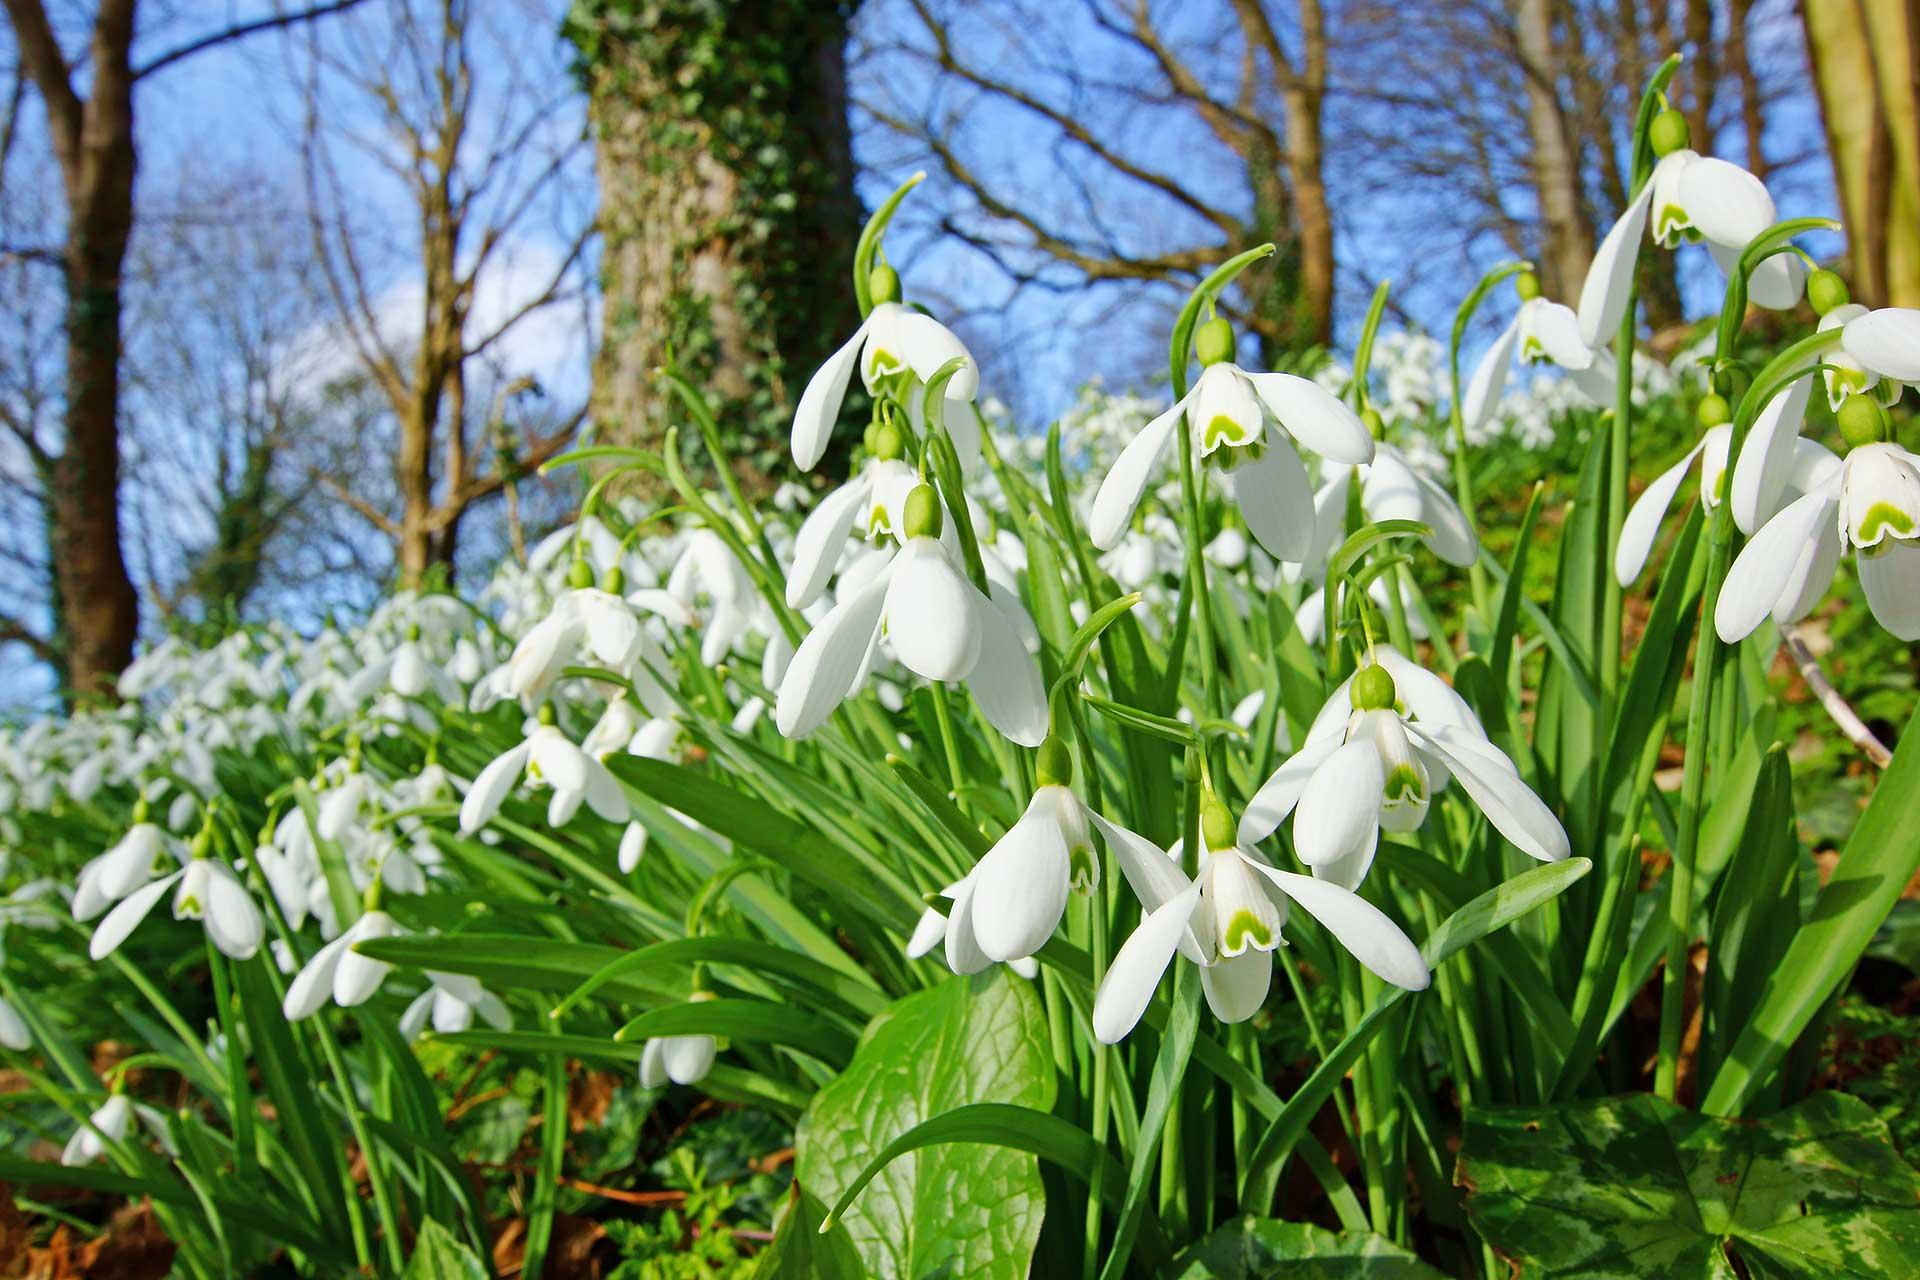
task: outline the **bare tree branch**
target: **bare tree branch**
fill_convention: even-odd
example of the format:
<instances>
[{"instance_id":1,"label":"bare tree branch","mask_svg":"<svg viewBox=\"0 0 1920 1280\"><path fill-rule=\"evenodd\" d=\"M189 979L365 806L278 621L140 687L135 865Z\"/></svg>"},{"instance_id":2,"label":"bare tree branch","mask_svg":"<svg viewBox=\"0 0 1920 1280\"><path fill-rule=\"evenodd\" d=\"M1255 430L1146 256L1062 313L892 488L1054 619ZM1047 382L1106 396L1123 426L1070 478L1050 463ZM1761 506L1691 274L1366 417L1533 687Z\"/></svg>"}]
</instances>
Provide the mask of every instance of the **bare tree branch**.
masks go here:
<instances>
[{"instance_id":1,"label":"bare tree branch","mask_svg":"<svg viewBox=\"0 0 1920 1280\"><path fill-rule=\"evenodd\" d=\"M260 32L289 27L350 9L359 4L362 0L332 0L305 10L279 14L229 27L192 40L161 55L132 73L136 80L157 72L173 64L202 52Z\"/></svg>"}]
</instances>

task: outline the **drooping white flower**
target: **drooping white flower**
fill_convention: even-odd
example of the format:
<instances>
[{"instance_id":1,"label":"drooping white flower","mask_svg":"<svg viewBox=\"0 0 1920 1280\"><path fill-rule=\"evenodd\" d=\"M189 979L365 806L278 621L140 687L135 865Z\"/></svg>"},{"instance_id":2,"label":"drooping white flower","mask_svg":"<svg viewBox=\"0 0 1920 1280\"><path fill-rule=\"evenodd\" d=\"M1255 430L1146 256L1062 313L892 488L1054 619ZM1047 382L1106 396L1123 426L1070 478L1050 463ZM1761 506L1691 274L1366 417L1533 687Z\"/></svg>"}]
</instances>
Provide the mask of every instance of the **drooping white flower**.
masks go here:
<instances>
[{"instance_id":1,"label":"drooping white flower","mask_svg":"<svg viewBox=\"0 0 1920 1280\"><path fill-rule=\"evenodd\" d=\"M1224 1022L1244 1021L1262 1005L1271 982L1272 950L1280 946L1290 904L1298 904L1371 971L1389 983L1414 991L1427 987L1429 971L1417 948L1388 916L1356 894L1336 884L1274 868L1234 837L1232 821L1217 801L1208 800L1202 823L1207 849L1196 879L1188 879L1174 856L1096 814L1092 816L1146 913L1141 923L1116 954L1097 993L1092 1020L1096 1036L1104 1043L1117 1043L1138 1023L1175 951L1201 967L1203 989L1211 1011Z\"/></svg>"},{"instance_id":2,"label":"drooping white flower","mask_svg":"<svg viewBox=\"0 0 1920 1280\"><path fill-rule=\"evenodd\" d=\"M1547 806L1529 789L1508 757L1489 741L1473 711L1449 686L1390 647L1379 645L1372 660L1336 689L1316 718L1301 749L1283 763L1250 800L1238 827L1242 844L1258 843L1292 813L1295 850L1316 875L1353 889L1362 881L1374 857L1380 830L1411 831L1423 822L1434 794L1455 778L1504 838L1535 859L1558 862L1570 854L1567 834Z\"/></svg>"},{"instance_id":3,"label":"drooping white flower","mask_svg":"<svg viewBox=\"0 0 1920 1280\"><path fill-rule=\"evenodd\" d=\"M856 477L825 497L800 526L796 534L786 588L786 601L793 609L806 609L820 598L845 555L849 537L857 531L867 541L898 533L902 525L905 498L917 482L913 469L896 457L871 458Z\"/></svg>"},{"instance_id":4,"label":"drooping white flower","mask_svg":"<svg viewBox=\"0 0 1920 1280\"><path fill-rule=\"evenodd\" d=\"M841 598L805 638L793 658L778 691L776 722L782 735L800 738L818 728L857 686L869 668L883 634L901 662L918 676L945 683L966 680L988 721L1020 745L1038 746L1046 731L1045 693L1039 670L1005 604L988 598L960 571L939 539L939 501L924 484L909 502L905 544L873 579L851 592L843 582Z\"/></svg>"},{"instance_id":5,"label":"drooping white flower","mask_svg":"<svg viewBox=\"0 0 1920 1280\"><path fill-rule=\"evenodd\" d=\"M404 932L396 921L386 912L376 909L364 912L352 925L313 955L289 985L282 1012L289 1021L299 1021L319 1011L330 999L344 1009L362 1004L378 990L392 968L388 963L361 954L353 949L357 943L395 936Z\"/></svg>"},{"instance_id":6,"label":"drooping white flower","mask_svg":"<svg viewBox=\"0 0 1920 1280\"><path fill-rule=\"evenodd\" d=\"M1703 241L1721 270L1730 274L1748 243L1776 222L1776 207L1762 182L1740 166L1682 148L1661 157L1644 187L1601 241L1584 282L1577 311L1580 339L1591 348L1601 346L1620 326L1632 288L1639 241L1650 225L1657 244L1670 249L1683 241ZM1798 256L1776 253L1759 263L1749 280L1749 299L1759 306L1779 310L1797 305L1808 274Z\"/></svg>"},{"instance_id":7,"label":"drooping white flower","mask_svg":"<svg viewBox=\"0 0 1920 1280\"><path fill-rule=\"evenodd\" d=\"M1852 447L1838 468L1832 468L1758 530L1736 558L1723 584L1715 610L1715 627L1723 640L1731 643L1747 637L1769 613L1782 622L1803 617L1824 594L1845 551L1855 551L1857 571L1870 608L1883 627L1904 641L1920 640L1920 458L1892 443L1871 443Z\"/></svg>"},{"instance_id":8,"label":"drooping white flower","mask_svg":"<svg viewBox=\"0 0 1920 1280\"><path fill-rule=\"evenodd\" d=\"M839 415L856 363L869 392L876 390L884 379L905 371L911 374L915 384L924 384L956 356L965 361L943 389L948 406L969 404L978 393L978 368L961 340L935 319L894 301L879 301L849 340L823 363L808 382L795 412L790 444L796 465L803 471L810 471L825 453L833 424ZM970 415L956 412L946 417L963 465L969 465L966 429L961 425ZM904 399L911 411L917 412L920 398L911 387ZM973 452L978 450L977 434L972 440Z\"/></svg>"},{"instance_id":9,"label":"drooping white flower","mask_svg":"<svg viewBox=\"0 0 1920 1280\"><path fill-rule=\"evenodd\" d=\"M1842 344L1843 351L1864 369L1880 377L1906 384L1920 383L1920 309L1889 307L1850 315L1843 323Z\"/></svg>"},{"instance_id":10,"label":"drooping white flower","mask_svg":"<svg viewBox=\"0 0 1920 1280\"><path fill-rule=\"evenodd\" d=\"M1462 423L1470 436L1482 430L1498 408L1511 366L1517 361L1523 364L1551 363L1569 373L1589 396L1604 402L1610 394L1614 371L1612 359L1583 338L1577 317L1570 307L1549 301L1535 292L1523 300L1514 318L1482 356L1475 367L1462 394Z\"/></svg>"},{"instance_id":11,"label":"drooping white flower","mask_svg":"<svg viewBox=\"0 0 1920 1280\"><path fill-rule=\"evenodd\" d=\"M201 920L209 938L221 952L235 959L247 960L257 952L264 936L264 921L258 905L227 865L207 857L195 857L179 870L151 882L124 898L101 922L92 936L89 955L97 961L114 952L146 917L169 887L177 885L172 904L173 918Z\"/></svg>"},{"instance_id":12,"label":"drooping white flower","mask_svg":"<svg viewBox=\"0 0 1920 1280\"><path fill-rule=\"evenodd\" d=\"M1071 779L1071 758L1058 738L1050 738L1041 746L1041 782L1020 819L984 854L954 895L954 907L945 932L950 957L971 966L975 952L985 962L1008 962L1032 956L1051 938L1064 914L1069 891L1090 892L1098 882L1099 868L1092 849L1085 805L1064 782ZM969 932L973 947L964 945ZM955 972L968 972L959 963Z\"/></svg>"},{"instance_id":13,"label":"drooping white flower","mask_svg":"<svg viewBox=\"0 0 1920 1280\"><path fill-rule=\"evenodd\" d=\"M1431 532L1422 540L1442 561L1463 568L1476 563L1480 549L1476 531L1453 497L1393 445L1380 442L1372 462L1352 467L1330 467L1313 500L1313 538L1305 554L1286 569L1289 580L1320 578L1347 534L1348 497L1353 477L1359 476L1361 508L1369 521L1407 520L1426 525Z\"/></svg>"},{"instance_id":14,"label":"drooping white flower","mask_svg":"<svg viewBox=\"0 0 1920 1280\"><path fill-rule=\"evenodd\" d=\"M459 825L463 834L472 834L490 821L523 776L535 785L552 789L548 815L549 826L564 826L577 813L583 802L602 818L615 823L626 823L631 811L623 788L601 761L572 742L553 724L537 724L525 740L492 760L474 780L462 802Z\"/></svg>"},{"instance_id":15,"label":"drooping white flower","mask_svg":"<svg viewBox=\"0 0 1920 1280\"><path fill-rule=\"evenodd\" d=\"M659 1088L669 1081L683 1085L693 1085L704 1079L713 1067L717 1053L717 1042L713 1036L700 1034L683 1035L651 1038L645 1043L639 1069L639 1080L643 1088Z\"/></svg>"},{"instance_id":16,"label":"drooping white flower","mask_svg":"<svg viewBox=\"0 0 1920 1280\"><path fill-rule=\"evenodd\" d=\"M0 1046L16 1052L25 1052L31 1049L33 1042L31 1032L24 1019L15 1007L5 997L0 997Z\"/></svg>"},{"instance_id":17,"label":"drooping white flower","mask_svg":"<svg viewBox=\"0 0 1920 1280\"><path fill-rule=\"evenodd\" d=\"M78 921L90 920L152 879L156 860L165 846L167 838L161 827L141 819L111 848L86 864L79 874L72 904L73 918Z\"/></svg>"},{"instance_id":18,"label":"drooping white flower","mask_svg":"<svg viewBox=\"0 0 1920 1280\"><path fill-rule=\"evenodd\" d=\"M417 1040L429 1024L440 1034L455 1034L470 1029L476 1014L496 1030L511 1030L512 1016L502 1001L470 976L428 970L429 987L406 1008L398 1025L402 1036L409 1041Z\"/></svg>"},{"instance_id":19,"label":"drooping white flower","mask_svg":"<svg viewBox=\"0 0 1920 1280\"><path fill-rule=\"evenodd\" d=\"M1207 365L1188 394L1146 425L1122 450L1097 491L1087 528L1094 545L1105 552L1118 545L1178 429L1189 430L1196 457L1216 465L1226 477L1248 529L1267 552L1282 561L1305 559L1313 542L1312 489L1297 446L1302 446L1334 463L1357 464L1374 460L1375 442L1357 415L1337 398L1308 379L1285 373L1248 373L1224 356Z\"/></svg>"},{"instance_id":20,"label":"drooping white flower","mask_svg":"<svg viewBox=\"0 0 1920 1280\"><path fill-rule=\"evenodd\" d=\"M156 1109L133 1102L126 1094L117 1092L89 1116L88 1121L76 1129L62 1151L61 1164L67 1167L82 1167L103 1158L113 1146L125 1141L136 1119L152 1134L171 1155L172 1145L165 1116Z\"/></svg>"},{"instance_id":21,"label":"drooping white flower","mask_svg":"<svg viewBox=\"0 0 1920 1280\"><path fill-rule=\"evenodd\" d=\"M710 529L700 528L689 535L683 551L670 571L665 591L692 611L703 594L710 603L701 638L700 661L709 666L718 665L755 623L762 605L749 572L725 541Z\"/></svg>"}]
</instances>

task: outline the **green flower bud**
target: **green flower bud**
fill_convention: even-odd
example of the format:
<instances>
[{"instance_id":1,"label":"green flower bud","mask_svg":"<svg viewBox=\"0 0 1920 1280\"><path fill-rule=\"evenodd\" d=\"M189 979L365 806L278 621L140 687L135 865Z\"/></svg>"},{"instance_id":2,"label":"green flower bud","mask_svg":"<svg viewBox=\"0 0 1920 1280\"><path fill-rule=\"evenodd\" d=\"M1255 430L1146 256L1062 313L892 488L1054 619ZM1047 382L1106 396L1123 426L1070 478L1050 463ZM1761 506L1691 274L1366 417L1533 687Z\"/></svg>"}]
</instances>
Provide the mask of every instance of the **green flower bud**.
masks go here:
<instances>
[{"instance_id":1,"label":"green flower bud","mask_svg":"<svg viewBox=\"0 0 1920 1280\"><path fill-rule=\"evenodd\" d=\"M594 576L590 566L584 557L576 556L571 564L567 578L569 587L576 589L584 589L594 586Z\"/></svg>"},{"instance_id":2,"label":"green flower bud","mask_svg":"<svg viewBox=\"0 0 1920 1280\"><path fill-rule=\"evenodd\" d=\"M1532 271L1524 271L1515 276L1514 281L1515 292L1522 301L1530 301L1541 296L1542 290L1538 277Z\"/></svg>"},{"instance_id":3,"label":"green flower bud","mask_svg":"<svg viewBox=\"0 0 1920 1280\"><path fill-rule=\"evenodd\" d=\"M1223 317L1215 316L1199 326L1194 335L1194 351L1202 366L1209 366L1231 360L1235 353L1235 339L1230 323Z\"/></svg>"},{"instance_id":4,"label":"green flower bud","mask_svg":"<svg viewBox=\"0 0 1920 1280\"><path fill-rule=\"evenodd\" d=\"M405 639L409 641L418 641L421 637L421 629L418 623L409 623L405 631Z\"/></svg>"},{"instance_id":5,"label":"green flower bud","mask_svg":"<svg viewBox=\"0 0 1920 1280\"><path fill-rule=\"evenodd\" d=\"M1351 703L1355 710L1363 711L1389 709L1394 706L1397 694L1393 678L1385 668L1376 663L1370 663L1357 671L1349 689Z\"/></svg>"},{"instance_id":6,"label":"green flower bud","mask_svg":"<svg viewBox=\"0 0 1920 1280\"><path fill-rule=\"evenodd\" d=\"M879 420L870 420L863 432L863 446L869 454L875 453L877 435L882 425Z\"/></svg>"},{"instance_id":7,"label":"green flower bud","mask_svg":"<svg viewBox=\"0 0 1920 1280\"><path fill-rule=\"evenodd\" d=\"M937 538L941 535L944 516L938 496L930 485L922 483L915 486L909 494L904 505L904 538L923 537Z\"/></svg>"},{"instance_id":8,"label":"green flower bud","mask_svg":"<svg viewBox=\"0 0 1920 1280\"><path fill-rule=\"evenodd\" d=\"M539 707L536 718L540 725L553 726L557 721L557 714L551 702L545 702Z\"/></svg>"},{"instance_id":9,"label":"green flower bud","mask_svg":"<svg viewBox=\"0 0 1920 1280\"><path fill-rule=\"evenodd\" d=\"M1212 851L1234 847L1237 842L1237 824L1228 807L1209 791L1202 799L1200 822L1202 838L1206 849Z\"/></svg>"},{"instance_id":10,"label":"green flower bud","mask_svg":"<svg viewBox=\"0 0 1920 1280\"><path fill-rule=\"evenodd\" d=\"M1040 785L1070 786L1073 776L1073 763L1070 750L1061 738L1050 733L1043 741L1036 754L1036 774Z\"/></svg>"},{"instance_id":11,"label":"green flower bud","mask_svg":"<svg viewBox=\"0 0 1920 1280\"><path fill-rule=\"evenodd\" d=\"M624 585L625 577L623 569L617 564L612 564L602 573L600 581L600 589L615 595L624 595Z\"/></svg>"},{"instance_id":12,"label":"green flower bud","mask_svg":"<svg viewBox=\"0 0 1920 1280\"><path fill-rule=\"evenodd\" d=\"M1383 437L1384 429L1384 420L1378 411L1369 406L1360 415L1363 423L1373 438L1377 440Z\"/></svg>"},{"instance_id":13,"label":"green flower bud","mask_svg":"<svg viewBox=\"0 0 1920 1280\"><path fill-rule=\"evenodd\" d=\"M871 300L874 305L891 302L898 302L901 296L901 287L899 275L890 265L883 262L873 267L869 275L869 289Z\"/></svg>"},{"instance_id":14,"label":"green flower bud","mask_svg":"<svg viewBox=\"0 0 1920 1280\"><path fill-rule=\"evenodd\" d=\"M906 442L904 433L894 424L889 422L880 424L872 433L868 443L869 451L874 458L882 460L893 460L903 458L906 452Z\"/></svg>"},{"instance_id":15,"label":"green flower bud","mask_svg":"<svg viewBox=\"0 0 1920 1280\"><path fill-rule=\"evenodd\" d=\"M1690 134L1686 119L1680 111L1670 107L1656 114L1651 123L1649 137L1655 155L1661 157L1686 148L1690 145Z\"/></svg>"},{"instance_id":16,"label":"green flower bud","mask_svg":"<svg viewBox=\"0 0 1920 1280\"><path fill-rule=\"evenodd\" d=\"M1870 395L1857 393L1847 397L1837 412L1836 417L1841 434L1850 447L1885 442L1891 438L1891 421L1886 409Z\"/></svg>"},{"instance_id":17,"label":"green flower bud","mask_svg":"<svg viewBox=\"0 0 1920 1280\"><path fill-rule=\"evenodd\" d=\"M1832 270L1821 269L1812 272L1807 281L1807 297L1816 314L1824 315L1851 302L1850 292L1844 280Z\"/></svg>"},{"instance_id":18,"label":"green flower bud","mask_svg":"<svg viewBox=\"0 0 1920 1280\"><path fill-rule=\"evenodd\" d=\"M1732 416L1730 406L1725 397L1715 392L1703 397L1696 409L1697 418L1702 427L1713 428L1730 422Z\"/></svg>"}]
</instances>

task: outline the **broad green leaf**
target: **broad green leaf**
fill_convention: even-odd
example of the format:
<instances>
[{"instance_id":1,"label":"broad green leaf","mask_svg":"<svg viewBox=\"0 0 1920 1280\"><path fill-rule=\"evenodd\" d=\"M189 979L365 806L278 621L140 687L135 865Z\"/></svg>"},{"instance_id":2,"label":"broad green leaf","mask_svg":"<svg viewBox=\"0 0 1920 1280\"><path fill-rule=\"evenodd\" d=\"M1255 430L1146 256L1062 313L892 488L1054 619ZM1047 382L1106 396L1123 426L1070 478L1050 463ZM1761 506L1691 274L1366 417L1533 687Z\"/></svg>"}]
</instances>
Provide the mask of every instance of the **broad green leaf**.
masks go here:
<instances>
[{"instance_id":1,"label":"broad green leaf","mask_svg":"<svg viewBox=\"0 0 1920 1280\"><path fill-rule=\"evenodd\" d=\"M1362 1232L1336 1232L1308 1223L1247 1216L1223 1226L1179 1256L1171 1273L1179 1280L1443 1280L1445 1275L1380 1235Z\"/></svg>"},{"instance_id":2,"label":"broad green leaf","mask_svg":"<svg viewBox=\"0 0 1920 1280\"><path fill-rule=\"evenodd\" d=\"M430 1219L422 1224L402 1280L487 1280L490 1268L440 1223Z\"/></svg>"},{"instance_id":3,"label":"broad green leaf","mask_svg":"<svg viewBox=\"0 0 1920 1280\"><path fill-rule=\"evenodd\" d=\"M1734 1277L1887 1277L1920 1275L1920 1175L1893 1149L1887 1127L1864 1102L1827 1091L1762 1122L1736 1122L1702 1116L1645 1094L1572 1104L1468 1112L1456 1178L1477 1229L1523 1279L1606 1280L1657 1276L1672 1280L1730 1280Z\"/></svg>"},{"instance_id":4,"label":"broad green leaf","mask_svg":"<svg viewBox=\"0 0 1920 1280\"><path fill-rule=\"evenodd\" d=\"M867 1272L845 1232L821 1231L827 1209L796 1180L790 1185L787 1203L775 1227L774 1238L761 1255L752 1275L754 1280L864 1280Z\"/></svg>"},{"instance_id":5,"label":"broad green leaf","mask_svg":"<svg viewBox=\"0 0 1920 1280\"><path fill-rule=\"evenodd\" d=\"M1804 923L1759 996L1752 1016L1714 1081L1701 1109L1712 1115L1737 1115L1777 1068L1785 1054L1848 975L1920 865L1920 824L1913 820L1914 797L1920 794L1920 717L1908 727L1865 812Z\"/></svg>"},{"instance_id":6,"label":"broad green leaf","mask_svg":"<svg viewBox=\"0 0 1920 1280\"><path fill-rule=\"evenodd\" d=\"M925 1120L969 1103L998 1102L1045 1110L1053 1104L1054 1070L1044 1013L1031 985L1006 973L954 979L900 1000L870 1024L847 1070L817 1093L796 1134L796 1177L825 1200L838 1201L874 1155ZM834 1226L853 1242L869 1271L880 1280L915 1280L930 1275L1019 1278L1027 1275L1044 1208L1041 1179L1032 1155L975 1143L938 1146L910 1153L887 1165Z\"/></svg>"}]
</instances>

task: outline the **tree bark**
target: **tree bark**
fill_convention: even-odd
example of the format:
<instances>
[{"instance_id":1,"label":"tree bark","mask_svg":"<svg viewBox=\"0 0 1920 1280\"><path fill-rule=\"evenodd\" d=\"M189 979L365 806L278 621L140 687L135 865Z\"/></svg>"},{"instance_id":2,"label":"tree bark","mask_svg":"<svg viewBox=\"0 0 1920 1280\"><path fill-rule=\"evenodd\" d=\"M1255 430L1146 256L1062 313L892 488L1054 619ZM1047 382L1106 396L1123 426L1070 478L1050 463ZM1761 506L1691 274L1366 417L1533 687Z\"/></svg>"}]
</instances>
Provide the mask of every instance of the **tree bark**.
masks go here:
<instances>
[{"instance_id":1,"label":"tree bark","mask_svg":"<svg viewBox=\"0 0 1920 1280\"><path fill-rule=\"evenodd\" d=\"M1324 13L1318 0L1300 0L1299 13L1304 49L1300 74L1283 86L1287 162L1291 188L1294 230L1299 246L1299 303L1296 309L1296 331L1303 345L1329 345L1332 341L1335 259L1333 228L1324 173L1323 107L1327 72L1327 40Z\"/></svg>"},{"instance_id":2,"label":"tree bark","mask_svg":"<svg viewBox=\"0 0 1920 1280\"><path fill-rule=\"evenodd\" d=\"M1851 281L1857 300L1871 306L1920 306L1920 3L1915 0L1804 0L1801 9L1847 231Z\"/></svg>"},{"instance_id":3,"label":"tree bark","mask_svg":"<svg viewBox=\"0 0 1920 1280\"><path fill-rule=\"evenodd\" d=\"M89 97L78 98L40 0L5 0L26 69L43 97L68 208L64 272L66 292L65 447L50 467L47 511L56 613L55 649L64 653L68 688L81 699L111 694L115 677L130 663L138 628L138 600L122 551L118 496L120 461L118 433L122 271L133 222L135 163L132 49L135 0L105 0L98 10L88 50Z\"/></svg>"},{"instance_id":4,"label":"tree bark","mask_svg":"<svg viewBox=\"0 0 1920 1280\"><path fill-rule=\"evenodd\" d=\"M813 370L858 322L847 272L860 222L853 190L844 57L850 6L793 4L792 0L742 0L726 7L668 2L656 26L641 34L597 23L590 4L577 7L573 32L586 57L601 204L603 331L595 372L591 419L596 440L657 447L674 414L653 373L670 362L710 396L730 435L736 469L750 485L764 484L778 466L794 403ZM716 45L723 52L711 62L693 60L689 50Z\"/></svg>"},{"instance_id":5,"label":"tree bark","mask_svg":"<svg viewBox=\"0 0 1920 1280\"><path fill-rule=\"evenodd\" d=\"M1533 147L1533 180L1540 211L1541 245L1538 266L1542 283L1549 297L1566 298L1574 296L1584 280L1593 244L1593 230L1582 203L1580 179L1568 124L1558 90L1560 68L1554 46L1550 0L1516 0L1516 39L1525 82L1528 128Z\"/></svg>"}]
</instances>

